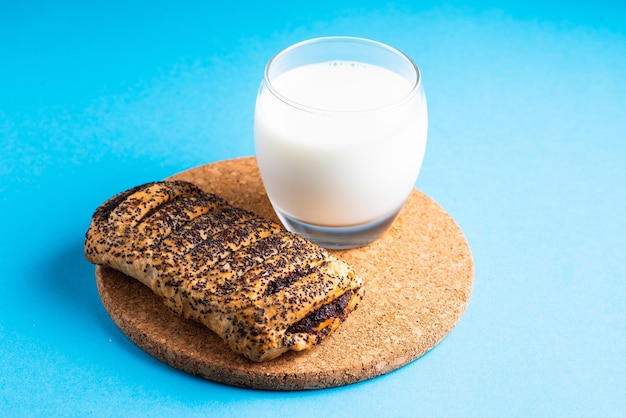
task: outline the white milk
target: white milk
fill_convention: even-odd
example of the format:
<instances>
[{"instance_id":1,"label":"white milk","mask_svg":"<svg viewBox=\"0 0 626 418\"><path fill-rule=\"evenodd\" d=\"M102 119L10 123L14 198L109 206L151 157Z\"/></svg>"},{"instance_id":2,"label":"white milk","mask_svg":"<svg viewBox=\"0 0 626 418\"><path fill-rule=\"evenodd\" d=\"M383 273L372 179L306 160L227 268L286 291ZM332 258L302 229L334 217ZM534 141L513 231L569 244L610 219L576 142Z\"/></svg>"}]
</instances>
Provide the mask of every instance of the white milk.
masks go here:
<instances>
[{"instance_id":1,"label":"white milk","mask_svg":"<svg viewBox=\"0 0 626 418\"><path fill-rule=\"evenodd\" d=\"M421 167L427 139L427 112L423 89L398 104L413 88L413 83L388 70L374 66L350 62L329 62L302 66L286 72L271 80L274 90L293 101L322 111L299 108L281 101L264 86L260 89L255 112L255 147L264 185L275 208L294 219L311 224L326 226L349 226L367 223L393 214L401 207L413 188Z\"/></svg>"}]
</instances>

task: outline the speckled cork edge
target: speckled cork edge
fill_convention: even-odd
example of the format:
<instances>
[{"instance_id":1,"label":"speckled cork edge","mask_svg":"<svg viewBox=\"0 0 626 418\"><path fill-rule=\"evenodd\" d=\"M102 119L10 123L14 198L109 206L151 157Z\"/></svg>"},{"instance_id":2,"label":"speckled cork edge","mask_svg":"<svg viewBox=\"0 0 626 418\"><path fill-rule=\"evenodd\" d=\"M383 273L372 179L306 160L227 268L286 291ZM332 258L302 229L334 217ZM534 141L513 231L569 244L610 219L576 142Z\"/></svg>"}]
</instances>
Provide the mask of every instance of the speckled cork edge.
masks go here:
<instances>
[{"instance_id":1,"label":"speckled cork edge","mask_svg":"<svg viewBox=\"0 0 626 418\"><path fill-rule=\"evenodd\" d=\"M271 362L256 364L232 353L216 335L198 323L182 319L171 313L151 291L139 282L109 268L96 267L96 279L102 302L115 323L131 340L148 353L175 368L206 379L234 386L272 390L296 390L335 387L358 382L390 372L420 357L441 341L459 321L469 301L473 283L473 263L469 247L461 231L454 221L439 205L418 190L414 190L400 214L386 234L365 248L332 252L351 264L364 281L366 295L360 306L333 335L311 350L298 353L290 352ZM254 157L246 157L206 165L178 174L173 177L190 181L207 191L221 195L232 204L253 211L262 216L278 221L264 192Z\"/></svg>"}]
</instances>

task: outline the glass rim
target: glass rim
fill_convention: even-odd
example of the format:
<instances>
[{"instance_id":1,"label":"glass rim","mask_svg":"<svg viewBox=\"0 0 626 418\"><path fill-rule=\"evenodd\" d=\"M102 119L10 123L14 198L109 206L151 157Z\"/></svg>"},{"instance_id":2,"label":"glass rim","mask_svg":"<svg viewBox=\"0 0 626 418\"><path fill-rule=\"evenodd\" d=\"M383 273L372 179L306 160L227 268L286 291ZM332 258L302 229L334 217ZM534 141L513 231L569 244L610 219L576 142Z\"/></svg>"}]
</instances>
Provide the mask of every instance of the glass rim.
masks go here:
<instances>
[{"instance_id":1,"label":"glass rim","mask_svg":"<svg viewBox=\"0 0 626 418\"><path fill-rule=\"evenodd\" d=\"M414 97L422 87L421 72L419 68L409 56L400 50L385 43L367 38L350 36L326 36L307 39L293 44L281 50L273 56L265 66L264 73L263 83L270 93L284 103L292 107L308 112L322 114L359 114L378 111L399 106ZM278 91L271 82L270 71L272 67L279 59L295 49L312 44L322 42L354 42L379 48L392 53L404 61L415 75L415 79L410 90L404 94L397 100L378 106L364 109L350 110L331 110L307 105L291 99L287 97Z\"/></svg>"}]
</instances>

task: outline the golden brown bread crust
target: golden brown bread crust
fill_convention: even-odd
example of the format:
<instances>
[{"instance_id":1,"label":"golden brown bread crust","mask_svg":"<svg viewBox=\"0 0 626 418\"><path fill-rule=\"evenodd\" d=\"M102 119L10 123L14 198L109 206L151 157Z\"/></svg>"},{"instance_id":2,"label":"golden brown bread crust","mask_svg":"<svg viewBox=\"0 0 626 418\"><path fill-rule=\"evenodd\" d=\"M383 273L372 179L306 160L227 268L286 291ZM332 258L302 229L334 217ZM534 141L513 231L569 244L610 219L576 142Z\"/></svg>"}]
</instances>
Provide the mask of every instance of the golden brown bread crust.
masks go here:
<instances>
[{"instance_id":1,"label":"golden brown bread crust","mask_svg":"<svg viewBox=\"0 0 626 418\"><path fill-rule=\"evenodd\" d=\"M154 291L172 311L184 317L201 322L221 337L232 350L254 361L268 361L289 350L299 351L311 348L333 333L356 307L364 293L361 281L347 264L333 257L322 248L286 231L278 224L258 217L252 213L232 206L218 196L206 193L191 183L182 181L165 181L145 184L116 195L101 205L95 212L85 240L85 255L90 262L115 268L140 281Z\"/></svg>"}]
</instances>

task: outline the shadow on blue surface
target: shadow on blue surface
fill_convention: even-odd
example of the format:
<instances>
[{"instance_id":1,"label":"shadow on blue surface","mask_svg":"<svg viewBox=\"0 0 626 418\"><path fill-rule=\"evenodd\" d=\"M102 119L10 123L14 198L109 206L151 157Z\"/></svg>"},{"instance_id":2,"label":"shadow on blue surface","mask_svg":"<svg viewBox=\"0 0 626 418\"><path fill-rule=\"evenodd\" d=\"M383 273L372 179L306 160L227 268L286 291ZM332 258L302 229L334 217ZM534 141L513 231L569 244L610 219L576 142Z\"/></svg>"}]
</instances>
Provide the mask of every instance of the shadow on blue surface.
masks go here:
<instances>
[{"instance_id":1,"label":"shadow on blue surface","mask_svg":"<svg viewBox=\"0 0 626 418\"><path fill-rule=\"evenodd\" d=\"M48 298L48 302L62 308L62 316L66 319L71 318L82 333L94 332L94 326L104 327L109 331L114 326L103 307L100 301L96 286L94 268L84 257L82 236L78 236L70 241L66 241L61 245L52 249L37 267L44 274L40 274L43 293Z\"/></svg>"}]
</instances>

